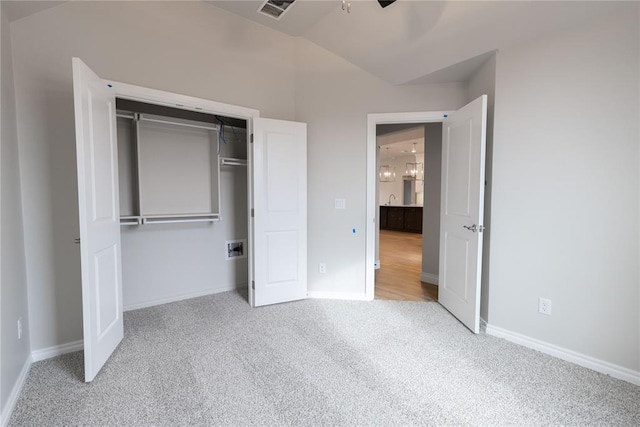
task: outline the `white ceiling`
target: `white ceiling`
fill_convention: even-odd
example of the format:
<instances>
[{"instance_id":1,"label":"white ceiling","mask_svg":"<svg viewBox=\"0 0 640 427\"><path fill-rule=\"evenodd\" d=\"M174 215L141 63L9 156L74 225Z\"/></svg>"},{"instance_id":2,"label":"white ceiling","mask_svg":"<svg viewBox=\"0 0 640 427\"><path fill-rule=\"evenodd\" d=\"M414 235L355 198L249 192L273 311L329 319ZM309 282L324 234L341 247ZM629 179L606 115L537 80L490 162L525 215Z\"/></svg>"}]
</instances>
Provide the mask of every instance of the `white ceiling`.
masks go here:
<instances>
[{"instance_id":1,"label":"white ceiling","mask_svg":"<svg viewBox=\"0 0 640 427\"><path fill-rule=\"evenodd\" d=\"M351 0L351 14L341 9L342 0L297 0L278 21L257 12L263 0L193 0L205 2L290 35L305 38L392 84L413 84L464 81L497 50L593 20L626 7L633 7L633 2L599 1L463 1L399 0L386 8L381 8L376 0ZM2 7L11 22L66 2L58 1L2 0Z\"/></svg>"},{"instance_id":2,"label":"white ceiling","mask_svg":"<svg viewBox=\"0 0 640 427\"><path fill-rule=\"evenodd\" d=\"M389 157L394 158L413 155L422 155L424 152L424 124L413 127L398 127L399 130L381 134L378 131L377 143L381 148L380 155L384 162ZM415 153L411 152L415 149Z\"/></svg>"},{"instance_id":3,"label":"white ceiling","mask_svg":"<svg viewBox=\"0 0 640 427\"><path fill-rule=\"evenodd\" d=\"M259 0L229 1L213 1L209 3L293 36L302 36L392 84L410 84L434 82L464 81L496 50L595 19L629 4L624 2L570 1L451 1L399 0L384 9L374 0L351 0L351 14L342 10L340 0L297 0L279 20L266 17L256 12L263 2Z\"/></svg>"}]
</instances>

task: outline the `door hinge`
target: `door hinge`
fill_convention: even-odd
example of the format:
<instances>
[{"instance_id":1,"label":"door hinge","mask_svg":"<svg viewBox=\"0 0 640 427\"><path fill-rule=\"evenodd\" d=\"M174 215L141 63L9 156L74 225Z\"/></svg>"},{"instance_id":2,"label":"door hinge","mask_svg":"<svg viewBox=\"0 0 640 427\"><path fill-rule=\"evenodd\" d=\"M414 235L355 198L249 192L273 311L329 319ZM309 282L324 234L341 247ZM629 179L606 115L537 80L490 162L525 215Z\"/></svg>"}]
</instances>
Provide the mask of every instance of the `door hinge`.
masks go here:
<instances>
[{"instance_id":1,"label":"door hinge","mask_svg":"<svg viewBox=\"0 0 640 427\"><path fill-rule=\"evenodd\" d=\"M254 208L251 208L250 213L251 217L254 218L255 213Z\"/></svg>"},{"instance_id":2,"label":"door hinge","mask_svg":"<svg viewBox=\"0 0 640 427\"><path fill-rule=\"evenodd\" d=\"M79 238L75 238L74 241L75 244L79 244L81 243L81 239Z\"/></svg>"},{"instance_id":3,"label":"door hinge","mask_svg":"<svg viewBox=\"0 0 640 427\"><path fill-rule=\"evenodd\" d=\"M250 136L250 143L253 143L254 141L254 136L253 132Z\"/></svg>"},{"instance_id":4,"label":"door hinge","mask_svg":"<svg viewBox=\"0 0 640 427\"><path fill-rule=\"evenodd\" d=\"M252 280L252 290L255 290L255 282L256 281Z\"/></svg>"}]
</instances>

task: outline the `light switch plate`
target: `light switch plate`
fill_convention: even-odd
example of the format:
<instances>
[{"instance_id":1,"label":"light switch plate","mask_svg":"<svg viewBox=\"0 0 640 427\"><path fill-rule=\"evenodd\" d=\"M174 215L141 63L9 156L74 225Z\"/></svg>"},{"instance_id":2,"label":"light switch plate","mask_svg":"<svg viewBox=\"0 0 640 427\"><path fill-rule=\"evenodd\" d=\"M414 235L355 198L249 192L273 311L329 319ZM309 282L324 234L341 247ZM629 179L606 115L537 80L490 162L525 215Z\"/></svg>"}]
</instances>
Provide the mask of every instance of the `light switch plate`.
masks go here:
<instances>
[{"instance_id":1,"label":"light switch plate","mask_svg":"<svg viewBox=\"0 0 640 427\"><path fill-rule=\"evenodd\" d=\"M336 209L346 209L346 200L344 199L335 199L335 204L334 202L335 208Z\"/></svg>"}]
</instances>

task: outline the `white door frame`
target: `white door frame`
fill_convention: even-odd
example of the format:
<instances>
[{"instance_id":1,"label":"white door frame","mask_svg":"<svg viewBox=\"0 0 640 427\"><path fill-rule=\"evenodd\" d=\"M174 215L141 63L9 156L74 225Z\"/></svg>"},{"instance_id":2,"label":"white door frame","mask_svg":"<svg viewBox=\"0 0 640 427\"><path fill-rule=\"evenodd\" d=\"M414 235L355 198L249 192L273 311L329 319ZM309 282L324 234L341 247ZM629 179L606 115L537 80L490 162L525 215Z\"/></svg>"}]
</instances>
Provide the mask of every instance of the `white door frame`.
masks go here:
<instances>
[{"instance_id":1,"label":"white door frame","mask_svg":"<svg viewBox=\"0 0 640 427\"><path fill-rule=\"evenodd\" d=\"M163 91L105 79L103 79L105 84L114 89L116 98L121 98L187 110L247 120L247 195L249 212L253 206L252 197L253 193L251 176L253 165L252 151L249 146L251 134L253 133L253 117L260 117L260 110L228 104L200 98ZM253 306L253 291L251 285L254 274L253 268L254 258L253 225L251 215L248 211L248 233L247 237L248 255L248 287L249 303Z\"/></svg>"},{"instance_id":2,"label":"white door frame","mask_svg":"<svg viewBox=\"0 0 640 427\"><path fill-rule=\"evenodd\" d=\"M366 263L365 272L365 299L374 300L375 282L375 265L376 225L378 214L377 209L379 197L376 190L376 182L378 178L377 169L377 149L376 126L382 124L441 123L452 111L433 111L427 112L384 113L367 114L367 194L366 217L365 258Z\"/></svg>"}]
</instances>

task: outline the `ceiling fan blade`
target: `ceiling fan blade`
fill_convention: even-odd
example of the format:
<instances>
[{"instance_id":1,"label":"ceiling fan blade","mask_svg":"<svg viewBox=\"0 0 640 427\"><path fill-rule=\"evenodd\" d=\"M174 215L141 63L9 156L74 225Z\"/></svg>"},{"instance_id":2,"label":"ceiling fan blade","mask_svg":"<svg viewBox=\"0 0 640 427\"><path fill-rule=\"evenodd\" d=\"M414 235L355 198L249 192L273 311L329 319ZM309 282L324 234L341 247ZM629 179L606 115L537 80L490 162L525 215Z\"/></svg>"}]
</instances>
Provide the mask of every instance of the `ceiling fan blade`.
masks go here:
<instances>
[{"instance_id":1,"label":"ceiling fan blade","mask_svg":"<svg viewBox=\"0 0 640 427\"><path fill-rule=\"evenodd\" d=\"M387 1L383 0L378 0L378 1L382 8L384 8L390 5L396 1L397 0L391 0Z\"/></svg>"}]
</instances>

